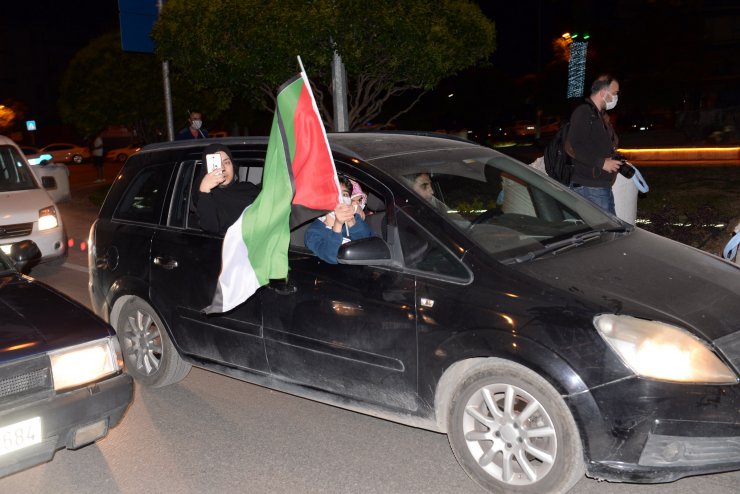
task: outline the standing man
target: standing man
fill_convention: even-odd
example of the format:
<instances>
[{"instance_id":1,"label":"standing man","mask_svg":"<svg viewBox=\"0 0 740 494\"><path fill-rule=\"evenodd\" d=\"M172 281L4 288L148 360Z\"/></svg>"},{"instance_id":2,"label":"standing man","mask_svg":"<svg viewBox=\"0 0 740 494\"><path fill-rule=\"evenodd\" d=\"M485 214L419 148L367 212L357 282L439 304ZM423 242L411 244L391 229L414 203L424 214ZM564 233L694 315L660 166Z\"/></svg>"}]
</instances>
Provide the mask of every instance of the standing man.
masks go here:
<instances>
[{"instance_id":1,"label":"standing man","mask_svg":"<svg viewBox=\"0 0 740 494\"><path fill-rule=\"evenodd\" d=\"M208 131L202 127L202 116L200 112L196 111L189 111L188 126L179 131L176 136L176 140L203 139L208 137Z\"/></svg>"},{"instance_id":2,"label":"standing man","mask_svg":"<svg viewBox=\"0 0 740 494\"><path fill-rule=\"evenodd\" d=\"M592 83L590 97L586 98L585 103L576 107L571 116L571 124L566 143L566 150L573 160L574 166L571 188L576 192L611 213L616 214L612 186L616 179L617 173L622 163L615 158L618 140L606 112L616 107L619 91L619 82L609 75L601 75Z\"/></svg>"},{"instance_id":3,"label":"standing man","mask_svg":"<svg viewBox=\"0 0 740 494\"><path fill-rule=\"evenodd\" d=\"M104 144L100 131L96 136L93 142L91 154L93 163L96 169L96 178L93 183L101 183L105 182L104 171Z\"/></svg>"}]
</instances>

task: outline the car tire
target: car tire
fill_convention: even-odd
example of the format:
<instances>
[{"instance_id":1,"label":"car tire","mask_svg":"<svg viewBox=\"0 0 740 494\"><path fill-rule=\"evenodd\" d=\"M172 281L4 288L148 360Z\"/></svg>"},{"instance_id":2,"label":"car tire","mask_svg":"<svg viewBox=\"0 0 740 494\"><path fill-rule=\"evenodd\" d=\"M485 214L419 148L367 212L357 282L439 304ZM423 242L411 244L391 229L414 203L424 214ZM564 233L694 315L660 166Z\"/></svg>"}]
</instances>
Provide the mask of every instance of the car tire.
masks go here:
<instances>
[{"instance_id":1,"label":"car tire","mask_svg":"<svg viewBox=\"0 0 740 494\"><path fill-rule=\"evenodd\" d=\"M72 161L77 164L78 164L82 163L83 159L82 155L76 154L74 156L73 154Z\"/></svg>"},{"instance_id":2,"label":"car tire","mask_svg":"<svg viewBox=\"0 0 740 494\"><path fill-rule=\"evenodd\" d=\"M537 494L542 493L565 493L585 475L585 465L579 431L570 410L551 384L531 370L521 365L501 359L489 359L471 370L461 381L453 395L448 416L448 438L457 460L470 477L486 489L498 493Z\"/></svg>"},{"instance_id":3,"label":"car tire","mask_svg":"<svg viewBox=\"0 0 740 494\"><path fill-rule=\"evenodd\" d=\"M123 163L126 161L127 157L127 155L123 153L121 153L117 155L117 161Z\"/></svg>"},{"instance_id":4,"label":"car tire","mask_svg":"<svg viewBox=\"0 0 740 494\"><path fill-rule=\"evenodd\" d=\"M161 320L151 306L139 298L133 297L125 302L118 319L116 330L126 367L126 371L139 382L151 387L161 387L173 384L182 380L190 372L191 365L181 358L168 335Z\"/></svg>"}]
</instances>

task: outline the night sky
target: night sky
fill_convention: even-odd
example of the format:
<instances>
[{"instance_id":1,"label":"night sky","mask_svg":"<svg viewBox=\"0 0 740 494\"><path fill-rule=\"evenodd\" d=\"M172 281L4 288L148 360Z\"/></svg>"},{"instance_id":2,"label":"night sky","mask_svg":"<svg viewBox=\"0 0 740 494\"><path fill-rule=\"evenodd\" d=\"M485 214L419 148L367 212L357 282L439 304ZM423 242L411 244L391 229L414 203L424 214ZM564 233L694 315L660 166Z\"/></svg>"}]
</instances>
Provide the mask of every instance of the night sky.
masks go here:
<instances>
[{"instance_id":1,"label":"night sky","mask_svg":"<svg viewBox=\"0 0 740 494\"><path fill-rule=\"evenodd\" d=\"M688 49L691 57L696 52L695 44L688 45L681 39L692 34L681 32L701 24L701 16L688 18L675 5L703 3L674 0L616 0L612 2L592 2L584 0L478 0L484 13L496 22L497 48L490 61L497 71L513 79L544 69L553 59L551 42L566 30L591 30L594 37L588 49L600 55L604 70L609 68L609 59L618 62L615 66L634 68L634 74L644 74L654 64L665 63ZM27 118L35 119L41 125L59 124L56 107L59 84L66 65L77 51L101 34L118 28L118 5L116 0L43 0L34 2L4 2L0 26L0 102L12 98L22 101L28 108ZM713 0L705 3L715 11L723 8L738 20L740 2L727 0ZM664 50L642 50L638 38L651 36L656 40L666 40ZM642 8L657 5L662 9L658 19L642 19ZM722 76L737 79L736 65L729 64L732 70ZM645 41L654 44L662 41Z\"/></svg>"}]
</instances>

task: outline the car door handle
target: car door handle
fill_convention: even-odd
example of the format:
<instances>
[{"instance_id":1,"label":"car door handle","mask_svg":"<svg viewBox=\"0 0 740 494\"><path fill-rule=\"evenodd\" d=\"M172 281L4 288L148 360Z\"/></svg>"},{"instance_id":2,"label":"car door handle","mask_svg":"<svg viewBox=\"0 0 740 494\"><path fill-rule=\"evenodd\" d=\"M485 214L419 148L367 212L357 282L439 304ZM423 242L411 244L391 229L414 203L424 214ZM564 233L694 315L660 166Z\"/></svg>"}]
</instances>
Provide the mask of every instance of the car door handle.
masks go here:
<instances>
[{"instance_id":1,"label":"car door handle","mask_svg":"<svg viewBox=\"0 0 740 494\"><path fill-rule=\"evenodd\" d=\"M97 257L95 261L95 265L96 269L103 270L109 269L110 265L110 261L108 257L106 256L100 256L102 257Z\"/></svg>"},{"instance_id":2,"label":"car door handle","mask_svg":"<svg viewBox=\"0 0 740 494\"><path fill-rule=\"evenodd\" d=\"M178 267L178 263L175 259L169 258L165 258L158 256L156 256L153 261L155 265L169 270L174 269Z\"/></svg>"}]
</instances>

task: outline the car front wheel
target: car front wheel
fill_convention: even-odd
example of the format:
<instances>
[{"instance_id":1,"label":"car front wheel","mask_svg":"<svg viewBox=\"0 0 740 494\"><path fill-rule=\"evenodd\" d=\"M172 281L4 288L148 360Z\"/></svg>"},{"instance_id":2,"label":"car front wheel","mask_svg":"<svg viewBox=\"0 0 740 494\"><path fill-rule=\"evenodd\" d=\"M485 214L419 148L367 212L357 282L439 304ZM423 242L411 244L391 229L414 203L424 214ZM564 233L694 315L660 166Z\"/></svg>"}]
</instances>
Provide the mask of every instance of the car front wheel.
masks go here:
<instances>
[{"instance_id":1,"label":"car front wheel","mask_svg":"<svg viewBox=\"0 0 740 494\"><path fill-rule=\"evenodd\" d=\"M569 409L557 391L544 379L526 367L500 359L489 359L486 363L476 366L462 381L454 394L449 415L448 434L450 443L457 460L468 474L483 487L493 492L525 494L546 493L565 493L583 477L585 470L582 446L578 429Z\"/></svg>"},{"instance_id":2,"label":"car front wheel","mask_svg":"<svg viewBox=\"0 0 740 494\"><path fill-rule=\"evenodd\" d=\"M127 157L127 155L123 153L121 153L117 155L117 161L122 163L126 161Z\"/></svg>"},{"instance_id":3,"label":"car front wheel","mask_svg":"<svg viewBox=\"0 0 740 494\"><path fill-rule=\"evenodd\" d=\"M81 155L77 154L75 154L72 159L74 163L78 164L82 163L83 159L83 158Z\"/></svg>"},{"instance_id":4,"label":"car front wheel","mask_svg":"<svg viewBox=\"0 0 740 494\"><path fill-rule=\"evenodd\" d=\"M144 301L135 297L126 301L118 319L116 330L125 362L127 372L139 382L152 387L161 387L176 383L183 379L189 372L191 365L181 359L167 333L161 320L152 308Z\"/></svg>"}]
</instances>

